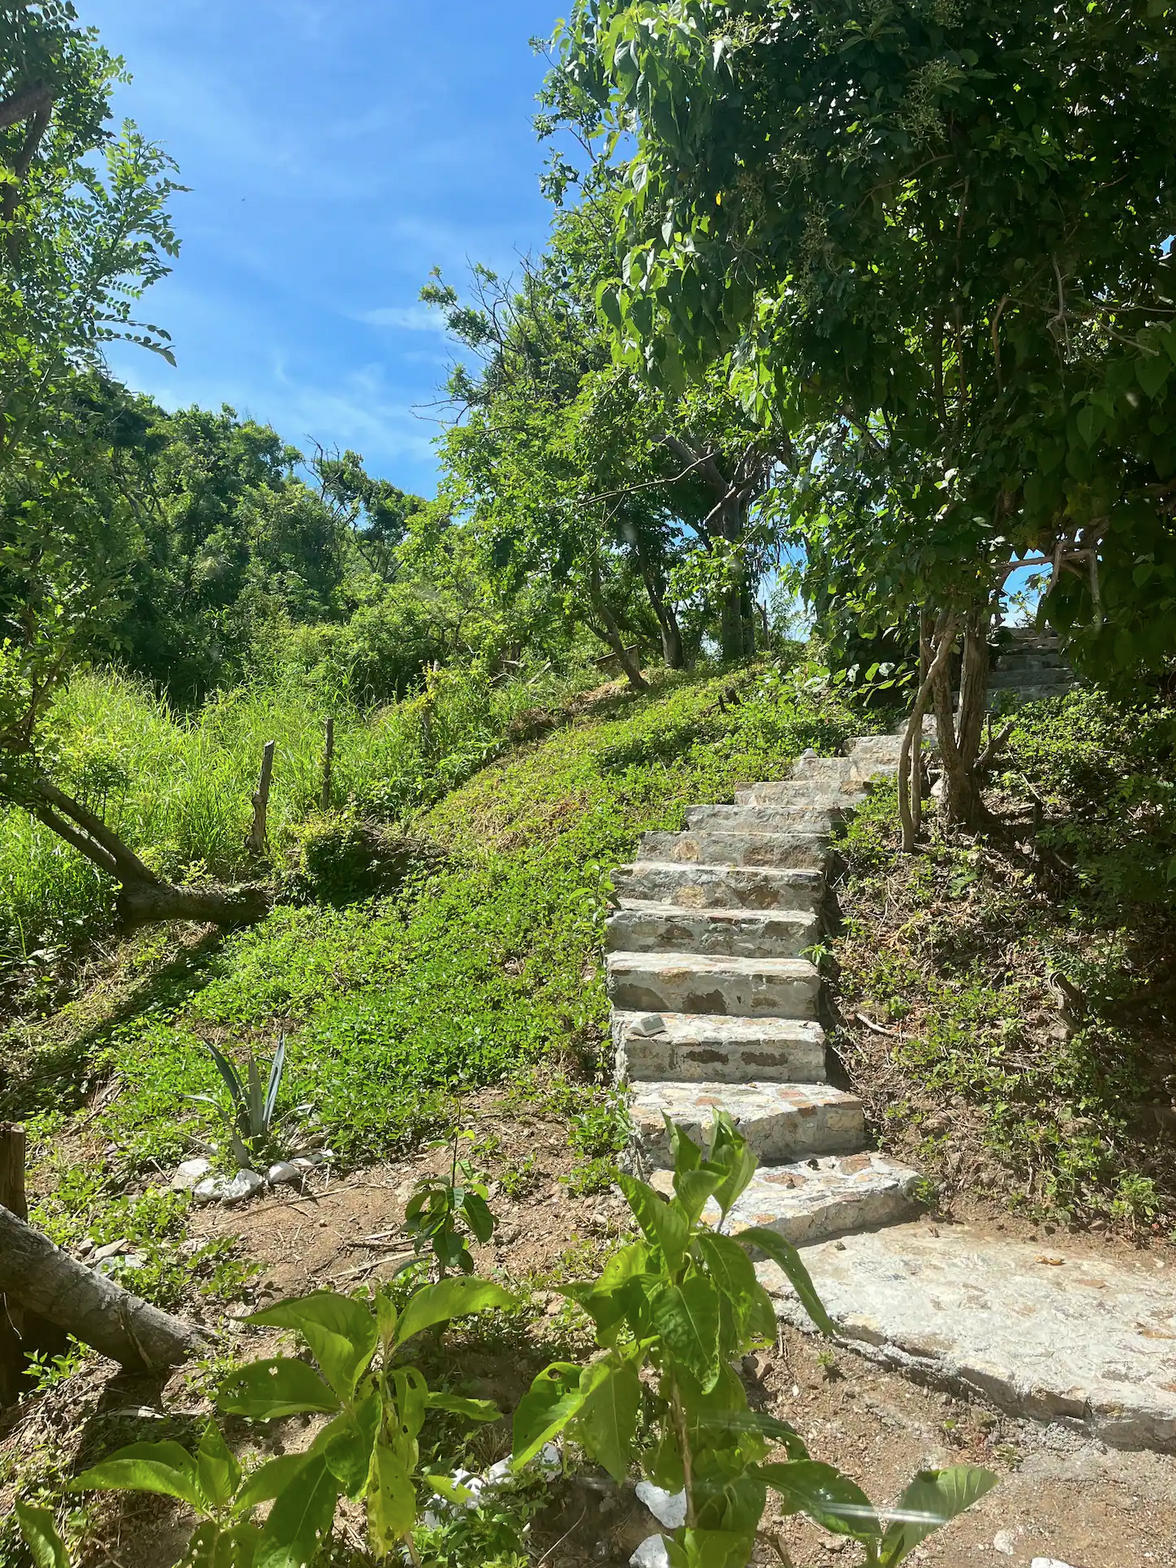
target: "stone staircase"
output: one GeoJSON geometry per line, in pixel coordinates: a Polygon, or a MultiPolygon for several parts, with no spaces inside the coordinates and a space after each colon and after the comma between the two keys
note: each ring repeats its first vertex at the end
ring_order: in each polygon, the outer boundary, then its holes
{"type": "Polygon", "coordinates": [[[995,656],[989,679],[989,705],[995,708],[1007,706],[1010,698],[1020,701],[1030,701],[1063,695],[1075,685],[1074,673],[1061,651],[1057,637],[1023,628],[1011,628],[1000,634],[998,646],[1000,650],[995,656]]]}
{"type": "Polygon", "coordinates": [[[919,1173],[868,1149],[862,1101],[828,1083],[819,972],[805,955],[823,931],[831,829],[863,798],[871,778],[896,770],[900,741],[895,735],[858,739],[844,758],[800,758],[790,778],[740,791],[733,806],[697,806],[688,810],[686,832],[644,834],[639,860],[614,874],[619,905],[608,924],[607,962],[618,1078],[630,1085],[635,1158],[657,1185],[665,1183],[671,1158],[663,1115],[686,1127],[701,1142],[716,1106],[728,1112],[760,1160],[760,1169],[733,1212],[732,1222],[769,1226],[797,1245],[911,1218],[919,1173]]]}
{"type": "MultiPolygon", "coordinates": [[[[918,1172],[868,1148],[862,1102],[828,1082],[819,973],[804,955],[823,931],[832,828],[862,800],[872,779],[897,771],[900,737],[876,736],[857,740],[844,758],[801,757],[788,779],[739,791],[734,804],[690,808],[685,832],[645,834],[637,861],[614,874],[618,905],[608,924],[607,963],[618,1081],[630,1086],[635,1161],[655,1187],[670,1190],[670,1156],[663,1115],[686,1127],[701,1143],[715,1107],[726,1110],[760,1157],[760,1168],[731,1213],[731,1229],[768,1225],[797,1245],[842,1338],[862,1354],[933,1385],[980,1396],[1017,1415],[1065,1425],[1115,1447],[1176,1450],[1176,1297],[1162,1257],[1115,1259],[1016,1242],[964,1225],[940,1226],[918,1217],[918,1172]]],[[[1057,695],[1073,680],[1051,651],[1023,634],[999,667],[1011,700],[1057,695]]],[[[810,1331],[812,1325],[775,1264],[756,1265],[781,1318],[810,1331]]]]}

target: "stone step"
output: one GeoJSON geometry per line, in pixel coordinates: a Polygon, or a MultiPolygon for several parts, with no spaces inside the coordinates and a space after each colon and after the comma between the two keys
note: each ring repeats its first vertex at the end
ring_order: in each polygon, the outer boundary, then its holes
{"type": "Polygon", "coordinates": [[[747,911],[723,909],[691,910],[667,903],[626,900],[607,922],[606,947],[612,951],[649,952],[687,952],[736,957],[797,957],[819,940],[822,925],[815,913],[797,910],[747,911]]]}
{"type": "MultiPolygon", "coordinates": [[[[817,1290],[844,1338],[862,1354],[933,1386],[977,1395],[1017,1416],[1064,1425],[1118,1448],[1176,1451],[1176,1315],[1170,1269],[1161,1272],[1147,1252],[1110,1257],[1069,1249],[1066,1237],[1053,1236],[1044,1255],[1041,1242],[1018,1242],[963,1225],[933,1226],[923,1223],[846,1237],[841,1244],[814,1245],[803,1256],[817,1290]]],[[[766,1261],[756,1267],[781,1316],[800,1329],[815,1331],[780,1270],[766,1261]]]]}
{"type": "Polygon", "coordinates": [[[613,885],[620,900],[672,903],[690,909],[782,909],[817,910],[825,894],[824,872],[814,869],[775,869],[641,861],[618,868],[613,874],[613,885]]]}
{"type": "MultiPolygon", "coordinates": [[[[725,1227],[730,1235],[755,1225],[770,1228],[798,1247],[854,1231],[913,1219],[919,1205],[913,1195],[920,1178],[917,1172],[873,1151],[859,1154],[826,1156],[760,1169],[733,1207],[725,1227]]],[[[650,1184],[665,1192],[671,1191],[670,1172],[655,1171],[650,1184]]],[[[712,1225],[719,1223],[719,1211],[712,1199],[702,1217],[712,1225]]]]}
{"type": "Polygon", "coordinates": [[[1014,669],[1034,672],[1059,670],[1069,672],[1070,667],[1064,655],[1056,648],[1024,648],[1014,645],[1001,651],[995,658],[994,670],[1014,669]]]}
{"type": "Polygon", "coordinates": [[[614,952],[606,956],[608,992],[613,1005],[625,1011],[705,1013],[744,1017],[814,1018],[821,975],[811,963],[799,958],[748,958],[700,955],[687,952],[654,954],[614,952]]]}
{"type": "Polygon", "coordinates": [[[819,869],[825,864],[829,834],[777,834],[765,832],[691,830],[681,833],[649,832],[642,835],[639,848],[640,859],[654,862],[733,866],[769,867],[779,869],[819,869]]]}
{"type": "Polygon", "coordinates": [[[817,1022],[797,1019],[751,1019],[710,1014],[646,1013],[614,1010],[612,1020],[617,1082],[673,1081],[741,1084],[745,1082],[824,1083],[826,1078],[825,1034],[817,1022]]]}
{"type": "Polygon", "coordinates": [[[996,690],[1025,687],[1057,687],[1062,691],[1067,690],[1076,682],[1072,670],[1059,668],[1043,669],[1024,669],[1020,660],[1014,665],[1003,666],[991,672],[989,680],[989,689],[996,690]]]}
{"type": "Polygon", "coordinates": [[[815,809],[805,806],[744,807],[737,805],[706,805],[687,808],[686,821],[689,830],[721,833],[742,832],[757,834],[775,834],[828,836],[840,815],[836,811],[815,809]]]}
{"type": "Polygon", "coordinates": [[[1074,681],[1066,684],[1024,685],[991,689],[989,699],[989,707],[999,704],[1002,711],[1025,703],[1060,698],[1065,696],[1074,686],[1074,681]]]}
{"type": "Polygon", "coordinates": [[[644,1084],[633,1094],[629,1108],[637,1151],[647,1167],[673,1168],[673,1156],[663,1117],[683,1127],[696,1144],[705,1147],[715,1108],[727,1112],[760,1161],[776,1163],[860,1149],[865,1139],[864,1107],[860,1098],[828,1086],[773,1083],[726,1084],[717,1082],[655,1082],[644,1084]]]}

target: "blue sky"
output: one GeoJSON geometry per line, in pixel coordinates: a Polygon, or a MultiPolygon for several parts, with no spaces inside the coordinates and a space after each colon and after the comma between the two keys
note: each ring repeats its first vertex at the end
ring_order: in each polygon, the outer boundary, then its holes
{"type": "Polygon", "coordinates": [[[527,40],[550,33],[562,0],[329,0],[77,0],[80,18],[98,27],[105,46],[124,57],[135,80],[116,94],[115,118],[130,117],[175,157],[190,194],[175,198],[175,219],[184,245],[173,274],[151,292],[143,314],[172,332],[179,367],[127,346],[110,355],[115,373],[168,406],[229,403],[301,446],[309,438],[362,451],[372,472],[418,492],[433,492],[436,388],[444,378],[451,351],[416,295],[434,264],[460,286],[469,260],[511,271],[520,253],[542,245],[550,214],[537,186],[544,155],[529,124],[544,67],[527,40]]]}

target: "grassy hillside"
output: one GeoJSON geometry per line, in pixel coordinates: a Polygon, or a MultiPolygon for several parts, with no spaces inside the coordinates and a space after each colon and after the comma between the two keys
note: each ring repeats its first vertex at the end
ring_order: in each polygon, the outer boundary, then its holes
{"type": "Polygon", "coordinates": [[[305,902],[280,905],[262,925],[217,944],[205,939],[177,949],[174,933],[154,932],[122,951],[114,974],[42,1025],[12,1027],[3,1047],[15,1068],[2,1108],[25,1119],[53,1169],[36,1182],[59,1235],[83,1230],[101,1196],[189,1154],[213,1130],[206,1110],[189,1096],[217,1092],[217,1077],[202,1042],[210,1041],[239,1056],[247,1046],[268,1058],[281,1035],[289,1042],[284,1104],[309,1104],[342,1161],[361,1164],[402,1150],[448,1121],[463,1090],[528,1073],[541,1061],[563,1064],[581,1081],[596,1078],[607,1013],[599,956],[610,868],[630,856],[643,829],[680,826],[686,804],[729,797],[739,783],[780,773],[807,745],[831,752],[863,725],[813,681],[808,667],[789,675],[670,677],[645,697],[610,691],[531,719],[555,727],[545,739],[516,746],[417,817],[412,830],[447,856],[441,869],[424,869],[395,895],[348,904],[305,902]],[[118,1099],[88,1116],[85,1158],[62,1134],[74,1112],[105,1084],[117,1084],[118,1099]]]}

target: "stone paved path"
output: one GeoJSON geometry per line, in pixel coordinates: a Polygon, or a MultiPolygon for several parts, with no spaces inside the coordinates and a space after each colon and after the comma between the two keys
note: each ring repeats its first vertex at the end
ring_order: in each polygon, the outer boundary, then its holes
{"type": "MultiPolygon", "coordinates": [[[[630,1085],[636,1159],[656,1185],[667,1186],[670,1160],[663,1112],[702,1139],[716,1106],[729,1112],[762,1163],[728,1223],[769,1226],[799,1246],[844,1335],[868,1354],[955,1386],[970,1387],[1016,1413],[1066,1421],[1119,1446],[1176,1447],[1176,1280],[1151,1267],[1033,1262],[1030,1249],[961,1231],[937,1236],[917,1221],[919,1173],[869,1148],[861,1101],[826,1081],[826,1047],[818,1016],[821,976],[804,955],[823,929],[830,830],[863,799],[871,779],[896,772],[900,737],[874,736],[855,741],[844,758],[801,757],[789,778],[740,791],[734,804],[690,808],[685,832],[645,834],[638,861],[614,873],[618,907],[608,923],[607,961],[618,1079],[630,1085]]],[[[1023,635],[1004,661],[1000,688],[1025,697],[1063,691],[1072,679],[1046,641],[1023,635]]],[[[770,1264],[760,1268],[785,1317],[793,1312],[786,1284],[770,1264]]]]}

